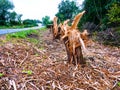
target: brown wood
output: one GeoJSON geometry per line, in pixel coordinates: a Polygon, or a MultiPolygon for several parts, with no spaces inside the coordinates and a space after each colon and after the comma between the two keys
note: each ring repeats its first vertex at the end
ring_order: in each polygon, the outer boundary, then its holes
{"type": "Polygon", "coordinates": [[[83,57],[81,46],[80,46],[75,49],[76,55],[77,60],[78,64],[85,64],[86,63],[83,57]]]}
{"type": "Polygon", "coordinates": [[[75,16],[73,23],[72,21],[72,26],[69,26],[68,24],[69,20],[64,21],[64,23],[62,24],[57,25],[57,19],[58,19],[55,15],[53,22],[53,39],[60,39],[61,37],[61,41],[62,39],[65,45],[68,59],[68,63],[76,65],[79,64],[85,64],[85,60],[84,62],[82,51],[81,46],[84,47],[85,50],[85,46],[83,40],[80,39],[85,39],[81,37],[81,35],[80,31],[76,29],[79,21],[81,17],[82,17],[85,12],[84,10],[83,12],[82,12],[75,16]]]}
{"type": "Polygon", "coordinates": [[[75,54],[72,53],[74,52],[71,52],[69,43],[68,38],[66,38],[62,41],[64,41],[64,44],[66,48],[67,55],[68,59],[67,57],[68,63],[76,65],[77,64],[85,64],[86,63],[83,57],[81,46],[76,47],[75,50],[75,54]]]}

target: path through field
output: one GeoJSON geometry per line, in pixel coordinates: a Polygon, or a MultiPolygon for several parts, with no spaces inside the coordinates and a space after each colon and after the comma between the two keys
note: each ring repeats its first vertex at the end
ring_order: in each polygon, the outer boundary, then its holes
{"type": "Polygon", "coordinates": [[[120,48],[101,45],[96,42],[88,47],[87,47],[89,51],[95,54],[94,56],[88,56],[84,54],[84,57],[87,63],[84,67],[78,66],[78,68],[75,67],[77,66],[67,64],[66,61],[67,60],[65,48],[62,42],[58,40],[53,41],[52,38],[52,34],[48,31],[43,31],[45,32],[40,32],[39,41],[39,45],[35,46],[27,41],[23,39],[15,41],[9,42],[4,42],[4,37],[0,37],[0,42],[2,43],[0,46],[0,74],[4,74],[0,76],[0,90],[52,90],[119,90],[120,88],[120,48]]]}

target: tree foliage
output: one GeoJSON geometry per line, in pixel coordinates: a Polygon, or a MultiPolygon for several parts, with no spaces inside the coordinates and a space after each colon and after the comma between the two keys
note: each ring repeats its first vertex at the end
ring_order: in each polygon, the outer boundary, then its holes
{"type": "Polygon", "coordinates": [[[107,13],[109,21],[110,24],[114,24],[114,26],[116,26],[120,25],[120,2],[116,3],[113,3],[108,11],[108,15],[107,13]]]}
{"type": "Polygon", "coordinates": [[[55,15],[58,17],[58,21],[63,22],[64,20],[73,18],[79,11],[79,7],[77,5],[75,1],[66,0],[62,0],[58,7],[58,11],[59,10],[57,14],[55,15]]]}
{"type": "Polygon", "coordinates": [[[8,23],[11,25],[20,25],[21,24],[21,20],[22,14],[18,14],[14,11],[10,13],[9,14],[8,23]]]}
{"type": "Polygon", "coordinates": [[[52,21],[51,21],[49,16],[46,16],[42,18],[42,24],[46,26],[49,24],[52,24],[52,21]]]}
{"type": "Polygon", "coordinates": [[[24,22],[22,23],[26,26],[24,27],[29,27],[38,26],[37,22],[38,24],[38,20],[26,19],[22,21],[24,22]]]}
{"type": "MultiPolygon", "coordinates": [[[[112,14],[112,10],[111,13],[109,12],[111,11],[108,11],[113,3],[118,2],[120,2],[119,0],[98,0],[100,1],[96,0],[84,0],[83,5],[82,11],[83,10],[87,11],[86,12],[86,13],[82,19],[81,22],[84,24],[88,22],[90,22],[100,26],[101,29],[103,29],[107,27],[108,25],[108,15],[106,14],[110,13],[108,14],[112,14]]],[[[119,8],[118,9],[119,11],[119,8]]]]}
{"type": "Polygon", "coordinates": [[[98,0],[100,1],[96,0],[84,0],[83,7],[84,10],[86,10],[86,14],[85,17],[84,22],[95,22],[93,23],[98,24],[102,22],[102,20],[105,16],[107,12],[107,6],[106,8],[107,4],[108,6],[109,0],[98,0]]]}
{"type": "Polygon", "coordinates": [[[8,19],[10,13],[9,10],[12,10],[14,7],[13,3],[12,3],[8,0],[0,0],[0,25],[5,25],[8,19]]]}
{"type": "Polygon", "coordinates": [[[5,25],[10,26],[17,25],[21,25],[21,23],[22,19],[21,21],[22,14],[18,14],[14,11],[13,10],[14,6],[13,3],[8,0],[0,0],[0,25],[4,25],[7,26],[5,25]]]}

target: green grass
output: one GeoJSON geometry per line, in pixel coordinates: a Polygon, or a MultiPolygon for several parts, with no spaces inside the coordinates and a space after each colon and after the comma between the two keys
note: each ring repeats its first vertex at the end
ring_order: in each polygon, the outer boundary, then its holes
{"type": "Polygon", "coordinates": [[[35,30],[27,30],[14,33],[8,34],[6,36],[6,40],[9,41],[13,40],[13,38],[16,39],[24,39],[31,43],[34,43],[36,46],[39,42],[39,38],[41,34],[41,32],[47,30],[46,27],[42,27],[42,28],[35,30]]]}
{"type": "Polygon", "coordinates": [[[46,27],[42,27],[42,28],[39,29],[42,30],[44,31],[48,29],[46,27]]]}
{"type": "Polygon", "coordinates": [[[27,31],[22,31],[14,33],[8,34],[7,35],[7,39],[14,38],[26,38],[28,35],[33,34],[37,34],[38,32],[38,30],[25,30],[27,31]]]}
{"type": "Polygon", "coordinates": [[[39,40],[35,38],[28,38],[27,41],[28,41],[35,44],[36,46],[39,42],[39,40]]]}
{"type": "MultiPolygon", "coordinates": [[[[24,31],[17,32],[15,33],[7,34],[7,37],[8,39],[13,38],[26,38],[28,35],[33,34],[38,35],[39,31],[39,30],[26,30],[24,31]]],[[[42,27],[42,28],[39,29],[43,31],[47,30],[46,29],[46,27],[42,27]]]]}
{"type": "Polygon", "coordinates": [[[14,29],[25,28],[24,25],[18,25],[14,26],[0,26],[0,29],[14,29]]]}

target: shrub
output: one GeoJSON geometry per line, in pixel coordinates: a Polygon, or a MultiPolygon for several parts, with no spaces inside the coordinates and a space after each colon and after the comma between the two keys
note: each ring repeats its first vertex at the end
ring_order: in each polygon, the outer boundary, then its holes
{"type": "Polygon", "coordinates": [[[113,26],[118,26],[120,23],[120,2],[116,2],[118,3],[113,3],[108,11],[108,13],[107,16],[108,14],[109,24],[111,24],[113,26]]]}
{"type": "Polygon", "coordinates": [[[120,42],[119,44],[120,40],[120,30],[119,32],[118,28],[113,28],[115,29],[111,28],[109,28],[106,30],[98,33],[98,39],[100,42],[103,41],[101,42],[107,45],[118,46],[120,46],[120,42]]]}
{"type": "Polygon", "coordinates": [[[25,27],[29,27],[38,26],[37,22],[36,21],[36,20],[27,19],[23,21],[23,23],[25,27]]]}

